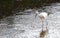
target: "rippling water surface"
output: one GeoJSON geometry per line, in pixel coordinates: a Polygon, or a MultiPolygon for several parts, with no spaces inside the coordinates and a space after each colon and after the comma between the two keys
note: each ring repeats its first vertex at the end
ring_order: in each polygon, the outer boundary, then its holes
{"type": "MultiPolygon", "coordinates": [[[[20,15],[10,16],[5,18],[0,21],[0,38],[39,38],[39,34],[41,31],[41,21],[37,15],[36,20],[35,18],[35,14],[33,12],[32,14],[24,15],[20,15]]],[[[49,11],[53,13],[54,14],[49,15],[48,18],[48,27],[49,31],[48,38],[60,38],[60,3],[55,3],[51,4],[51,6],[47,6],[45,7],[47,11],[49,11]]],[[[31,9],[30,8],[30,10],[31,10],[31,9]]],[[[45,24],[45,26],[46,26],[46,25],[45,24]]]]}

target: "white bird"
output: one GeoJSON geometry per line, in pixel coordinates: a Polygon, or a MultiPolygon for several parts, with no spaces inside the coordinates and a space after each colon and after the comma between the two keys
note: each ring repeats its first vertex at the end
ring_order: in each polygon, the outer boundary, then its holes
{"type": "MultiPolygon", "coordinates": [[[[52,15],[52,13],[44,11],[40,12],[37,11],[39,10],[35,10],[36,15],[35,16],[36,19],[36,16],[39,16],[40,20],[41,18],[42,24],[42,31],[43,29],[43,24],[44,26],[43,22],[46,21],[48,26],[47,18],[51,13],[52,15]]],[[[46,27],[47,27],[47,26],[46,25],[46,27]]]]}
{"type": "Polygon", "coordinates": [[[48,26],[47,18],[49,14],[52,14],[48,12],[38,12],[38,9],[37,11],[36,9],[35,14],[36,12],[35,19],[37,15],[38,15],[42,22],[42,26],[42,30],[40,34],[40,38],[45,38],[46,37],[47,38],[48,33],[48,29],[46,25],[46,30],[43,30],[43,27],[44,23],[43,22],[46,21],[48,26]]]}
{"type": "MultiPolygon", "coordinates": [[[[35,19],[37,15],[38,15],[42,22],[42,30],[40,34],[40,38],[45,38],[46,35],[47,37],[48,30],[46,25],[46,30],[44,32],[43,27],[44,23],[43,22],[47,19],[48,15],[48,13],[46,12],[41,12],[39,13],[37,9],[35,12],[36,13],[35,17],[35,19]]],[[[47,22],[47,24],[48,24],[48,23],[47,22]]]]}

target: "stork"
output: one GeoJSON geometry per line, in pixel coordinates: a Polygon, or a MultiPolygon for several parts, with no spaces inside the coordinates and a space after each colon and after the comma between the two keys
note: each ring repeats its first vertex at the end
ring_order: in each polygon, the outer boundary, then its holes
{"type": "MultiPolygon", "coordinates": [[[[47,19],[47,18],[49,14],[46,12],[38,12],[38,10],[34,11],[36,12],[35,19],[37,15],[38,17],[39,15],[40,20],[41,18],[42,24],[42,31],[43,29],[43,24],[44,26],[43,22],[48,20],[47,19]]],[[[48,25],[48,22],[47,23],[48,25]]]]}
{"type": "Polygon", "coordinates": [[[46,25],[46,30],[44,32],[43,27],[44,23],[42,22],[46,21],[48,26],[47,18],[51,13],[52,15],[52,13],[44,11],[45,12],[38,12],[38,10],[35,10],[36,15],[35,16],[36,19],[36,16],[39,16],[40,20],[41,18],[42,24],[42,32],[40,33],[40,37],[43,38],[48,34],[48,30],[46,25]]]}

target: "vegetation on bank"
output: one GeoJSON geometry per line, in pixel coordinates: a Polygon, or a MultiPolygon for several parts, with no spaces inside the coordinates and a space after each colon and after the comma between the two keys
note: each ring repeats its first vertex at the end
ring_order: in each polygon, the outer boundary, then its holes
{"type": "Polygon", "coordinates": [[[30,8],[36,8],[34,7],[38,8],[43,7],[41,6],[49,5],[54,2],[59,2],[59,0],[0,0],[0,18],[1,18],[12,15],[15,13],[16,13],[20,10],[22,10],[30,8]]]}

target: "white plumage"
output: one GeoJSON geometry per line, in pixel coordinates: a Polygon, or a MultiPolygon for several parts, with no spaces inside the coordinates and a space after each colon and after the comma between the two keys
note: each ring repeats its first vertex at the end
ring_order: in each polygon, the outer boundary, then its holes
{"type": "Polygon", "coordinates": [[[42,20],[44,16],[44,19],[47,19],[48,14],[45,12],[40,12],[42,13],[38,14],[39,18],[40,16],[42,20]]]}
{"type": "Polygon", "coordinates": [[[39,16],[42,21],[46,20],[48,16],[48,13],[46,12],[40,12],[36,11],[36,15],[39,16]]]}
{"type": "MultiPolygon", "coordinates": [[[[35,10],[36,16],[35,14],[35,18],[37,16],[39,16],[40,20],[41,18],[42,24],[42,29],[43,31],[44,22],[45,20],[47,25],[48,25],[47,18],[49,14],[46,12],[38,12],[38,10],[35,10]]],[[[47,27],[47,26],[46,25],[46,27],[47,27]]]]}

